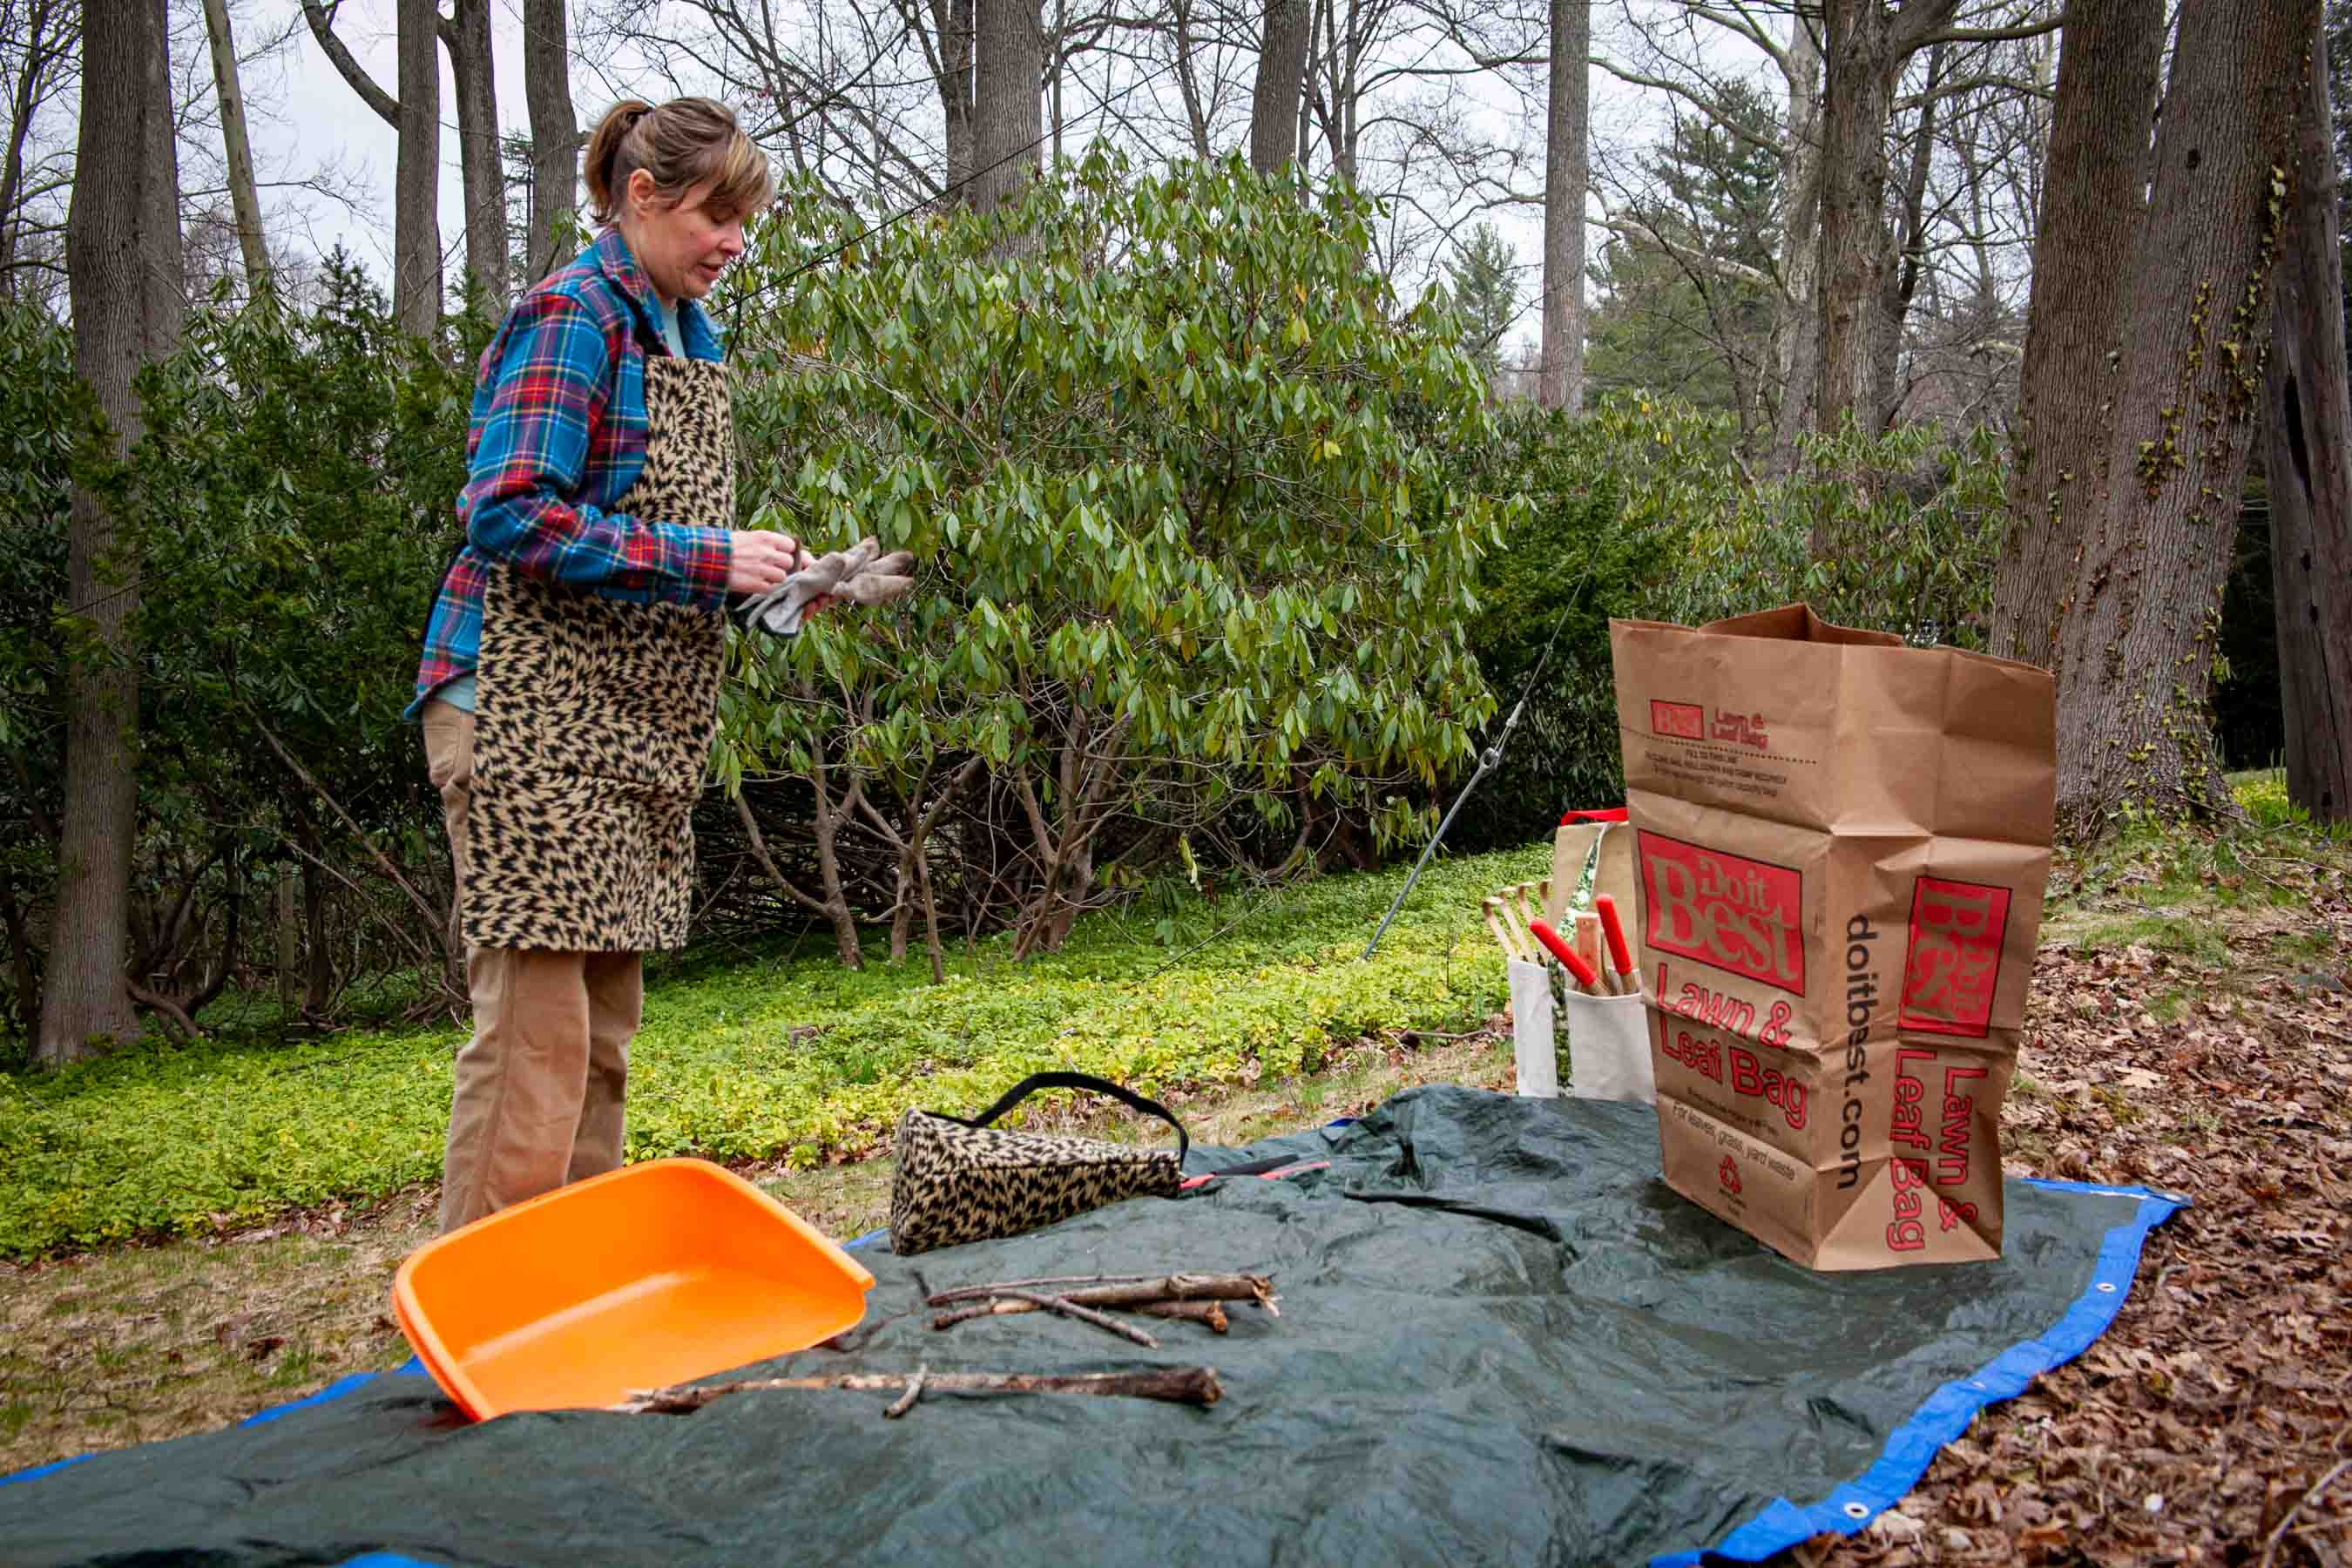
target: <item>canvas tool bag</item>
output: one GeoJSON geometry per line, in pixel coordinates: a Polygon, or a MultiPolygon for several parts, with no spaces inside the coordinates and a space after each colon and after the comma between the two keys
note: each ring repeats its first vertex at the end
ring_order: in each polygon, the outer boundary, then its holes
{"type": "Polygon", "coordinates": [[[1956,649],[1911,647],[1892,636],[1833,626],[1796,604],[1697,628],[1612,621],[1612,644],[1641,910],[1635,931],[1649,1012],[1664,1177],[1672,1187],[1801,1264],[1828,1271],[1998,1258],[2003,1226],[1999,1115],[2015,1059],[2050,859],[2054,802],[2054,681],[2047,670],[1956,649]]]}
{"type": "Polygon", "coordinates": [[[1020,1234],[1125,1198],[1141,1195],[1176,1196],[1190,1138],[1180,1121],[1162,1106],[1105,1079],[1074,1072],[1047,1072],[1026,1078],[980,1115],[965,1119],[910,1109],[898,1123],[889,1227],[893,1250],[903,1257],[945,1246],[1020,1234]],[[1079,1137],[1013,1132],[990,1125],[1034,1091],[1054,1087],[1101,1093],[1176,1129],[1177,1149],[1146,1149],[1079,1137]]]}
{"type": "Polygon", "coordinates": [[[1549,1099],[1559,1096],[1557,1011],[1549,966],[1514,957],[1506,960],[1514,1039],[1516,1092],[1520,1096],[1549,1099]]]}
{"type": "Polygon", "coordinates": [[[1570,990],[1560,1001],[1560,1016],[1569,1044],[1570,1093],[1574,1097],[1655,1103],[1654,1070],[1647,1034],[1645,1006],[1640,995],[1597,995],[1570,990]]]}
{"type": "MultiPolygon", "coordinates": [[[[1654,1103],[1655,1090],[1644,1009],[1639,996],[1588,994],[1570,989],[1559,999],[1559,1022],[1567,1038],[1571,1096],[1654,1103]]],[[[1600,895],[1613,899],[1630,942],[1639,926],[1640,897],[1633,867],[1633,828],[1613,812],[1575,812],[1556,829],[1552,876],[1546,906],[1549,923],[1564,931],[1579,911],[1591,911],[1600,895]]]]}

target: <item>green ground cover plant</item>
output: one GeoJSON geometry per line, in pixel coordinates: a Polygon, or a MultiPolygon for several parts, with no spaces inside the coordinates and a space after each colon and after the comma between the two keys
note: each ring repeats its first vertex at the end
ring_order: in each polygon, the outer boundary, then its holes
{"type": "MultiPolygon", "coordinates": [[[[688,1152],[723,1160],[784,1159],[802,1166],[864,1152],[912,1105],[971,1111],[1026,1073],[1062,1067],[1113,1078],[1150,1093],[1286,1078],[1315,1068],[1339,1044],[1391,1032],[1465,1030],[1490,1014],[1504,991],[1500,955],[1478,921],[1477,896],[1549,869],[1546,847],[1433,861],[1371,962],[1358,956],[1404,879],[1404,869],[1320,880],[1264,894],[1265,907],[1228,898],[1209,912],[1227,932],[1190,952],[1170,951],[1148,926],[1100,915],[1082,921],[1063,952],[1013,963],[1003,936],[957,952],[942,985],[919,963],[845,972],[818,942],[725,966],[686,963],[651,977],[646,1026],[634,1049],[628,1149],[633,1160],[688,1152]]],[[[44,1078],[0,1076],[0,1257],[25,1258],[154,1233],[218,1232],[293,1207],[375,1197],[438,1175],[455,1030],[350,1031],[294,1046],[215,1041],[182,1047],[152,1044],[44,1078]]]]}

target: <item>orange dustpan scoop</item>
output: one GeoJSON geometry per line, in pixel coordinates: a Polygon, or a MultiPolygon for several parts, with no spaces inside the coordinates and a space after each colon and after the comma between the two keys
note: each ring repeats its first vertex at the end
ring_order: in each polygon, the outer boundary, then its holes
{"type": "Polygon", "coordinates": [[[607,1406],[635,1392],[687,1381],[806,1348],[860,1321],[874,1278],[837,1245],[749,1183],[709,1161],[680,1158],[652,1161],[574,1184],[498,1212],[421,1247],[399,1267],[392,1292],[398,1322],[422,1363],[449,1398],[478,1420],[518,1410],[607,1406]]]}

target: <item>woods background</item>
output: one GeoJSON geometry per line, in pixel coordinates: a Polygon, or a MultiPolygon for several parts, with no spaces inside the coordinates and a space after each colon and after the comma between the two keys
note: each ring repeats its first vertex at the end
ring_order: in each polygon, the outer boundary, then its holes
{"type": "Polygon", "coordinates": [[[2062,830],[2090,838],[2133,816],[2234,813],[2220,770],[2284,762],[2294,801],[2325,821],[2352,804],[2352,691],[2340,203],[2347,14],[2310,3],[1936,0],[1456,6],[1448,0],[873,0],[744,7],[721,0],[396,0],[394,73],[372,74],[331,0],[0,0],[0,688],[1,1063],[63,1063],[148,1030],[294,1026],[462,1007],[440,822],[405,706],[427,604],[451,547],[475,357],[506,304],[583,243],[575,170],[583,124],[619,93],[725,97],[776,160],[785,190],[712,301],[738,366],[743,513],[826,544],[872,531],[926,563],[903,615],[827,617],[797,642],[738,641],[703,819],[699,951],[807,925],[851,966],[1005,935],[1015,957],[1057,947],[1080,910],[1118,903],[1186,942],[1207,910],[1420,841],[1549,651],[1506,759],[1453,830],[1457,847],[1524,842],[1570,806],[1618,798],[1606,618],[1703,619],[1801,596],[1830,618],[2049,663],[2060,672],[2062,830]],[[257,159],[253,131],[286,70],[329,71],[398,138],[388,189],[305,137],[257,159]],[[522,117],[499,110],[499,29],[520,29],[522,117]],[[439,172],[460,168],[463,223],[444,232],[439,172]],[[390,267],[321,237],[385,233],[390,267]]]}

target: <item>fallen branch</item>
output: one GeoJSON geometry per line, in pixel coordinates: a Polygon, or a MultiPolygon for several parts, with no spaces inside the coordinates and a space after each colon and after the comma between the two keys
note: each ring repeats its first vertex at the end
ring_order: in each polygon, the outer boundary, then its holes
{"type": "Polygon", "coordinates": [[[1067,1298],[1018,1290],[1009,1290],[1004,1293],[1011,1300],[1028,1303],[1039,1310],[1049,1310],[1103,1329],[1148,1349],[1159,1349],[1159,1342],[1150,1334],[1067,1298]]]}
{"type": "Polygon", "coordinates": [[[917,1403],[922,1392],[929,1369],[927,1365],[920,1365],[908,1381],[904,1394],[883,1412],[885,1419],[896,1419],[904,1415],[917,1403]]]}
{"type": "Polygon", "coordinates": [[[936,1331],[943,1331],[963,1321],[992,1315],[1012,1315],[1034,1311],[1040,1310],[1029,1300],[1006,1298],[993,1298],[941,1313],[933,1319],[931,1327],[936,1331]]]}
{"type": "MultiPolygon", "coordinates": [[[[1070,1285],[1093,1286],[1134,1283],[1152,1278],[1146,1275],[1096,1275],[1092,1276],[1048,1277],[1002,1281],[977,1287],[961,1287],[939,1293],[940,1297],[951,1297],[980,1292],[998,1292],[1070,1285]]],[[[929,1304],[939,1305],[940,1300],[934,1299],[929,1304]]]]}
{"type": "Polygon", "coordinates": [[[2330,1485],[2352,1465],[2351,1458],[2337,1463],[2295,1501],[2267,1538],[2259,1568],[2269,1568],[2279,1545],[2298,1514],[2327,1490],[2330,1485]]]}
{"type": "Polygon", "coordinates": [[[703,1386],[683,1385],[635,1393],[607,1409],[626,1414],[688,1414],[729,1394],[746,1392],[807,1391],[900,1392],[916,1384],[923,1394],[1060,1394],[1141,1398],[1203,1406],[1216,1403],[1223,1392],[1213,1368],[1200,1366],[1115,1373],[1072,1374],[992,1373],[854,1373],[827,1377],[755,1379],[703,1386]]]}
{"type": "MultiPolygon", "coordinates": [[[[989,1316],[1023,1314],[1049,1309],[1034,1297],[1023,1291],[943,1311],[931,1321],[934,1331],[942,1331],[965,1321],[989,1316]]],[[[1202,1322],[1219,1333],[1225,1333],[1230,1324],[1219,1300],[1175,1301],[1164,1300],[1131,1304],[1122,1309],[1160,1318],[1202,1322]]]]}
{"type": "MultiPolygon", "coordinates": [[[[1279,1317],[1271,1277],[1244,1274],[1214,1275],[1177,1273],[1156,1279],[1136,1280],[1059,1292],[1055,1299],[1090,1307],[1134,1307],[1155,1301],[1225,1300],[1252,1301],[1279,1317]]],[[[940,1307],[1018,1292],[1003,1283],[953,1289],[929,1296],[926,1305],[940,1307]]]]}
{"type": "Polygon", "coordinates": [[[1221,1301],[1212,1300],[1196,1301],[1161,1301],[1139,1304],[1132,1310],[1163,1319],[1195,1321],[1204,1324],[1217,1334],[1228,1332],[1229,1321],[1221,1301]]]}

